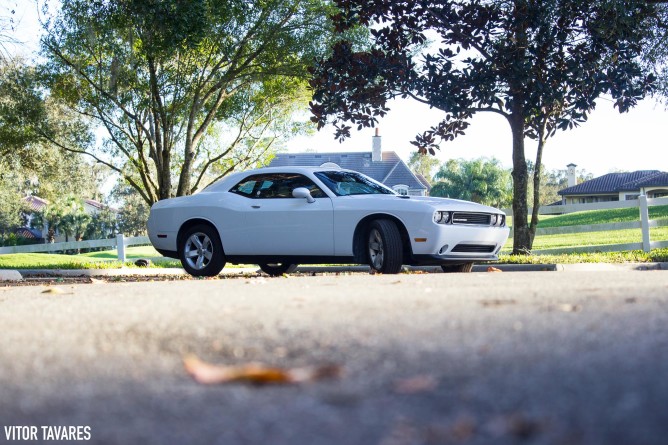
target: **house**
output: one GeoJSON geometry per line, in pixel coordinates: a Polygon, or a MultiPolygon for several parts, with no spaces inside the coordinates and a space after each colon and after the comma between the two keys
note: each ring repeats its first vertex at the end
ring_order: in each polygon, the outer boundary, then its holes
{"type": "Polygon", "coordinates": [[[321,166],[348,169],[357,171],[370,177],[403,195],[418,196],[428,196],[431,187],[427,179],[412,172],[402,159],[393,151],[383,151],[381,145],[381,138],[377,128],[372,140],[372,152],[341,152],[319,153],[278,153],[268,166],[273,167],[300,166],[310,166],[314,167],[321,166]]]}
{"type": "MultiPolygon", "coordinates": [[[[24,216],[26,223],[26,227],[24,228],[31,231],[35,238],[42,239],[44,234],[48,233],[48,225],[45,221],[42,227],[34,227],[34,219],[36,214],[45,210],[50,201],[33,195],[22,198],[26,205],[27,210],[24,216]]],[[[98,213],[108,207],[103,204],[95,200],[89,199],[84,199],[83,204],[84,210],[87,214],[92,216],[98,213]]],[[[64,241],[65,237],[58,233],[56,229],[56,241],[64,241]]],[[[20,233],[24,233],[26,238],[31,238],[25,231],[20,233]]],[[[110,210],[116,212],[115,208],[110,210]]]]}
{"type": "Polygon", "coordinates": [[[575,164],[568,164],[568,187],[559,191],[563,204],[575,204],[632,200],[637,199],[639,195],[643,194],[650,198],[655,198],[668,196],[668,173],[656,170],[643,170],[631,172],[611,173],[577,184],[575,180],[575,164]]]}

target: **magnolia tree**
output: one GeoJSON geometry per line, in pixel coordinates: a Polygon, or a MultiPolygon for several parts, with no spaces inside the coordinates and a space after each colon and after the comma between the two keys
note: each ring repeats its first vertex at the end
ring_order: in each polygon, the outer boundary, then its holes
{"type": "Polygon", "coordinates": [[[652,89],[653,77],[644,72],[637,58],[646,35],[655,24],[655,4],[651,2],[612,0],[590,2],[561,0],[507,0],[503,1],[469,0],[429,1],[421,0],[335,0],[340,11],[334,16],[335,30],[341,34],[329,57],[320,59],[312,70],[312,119],[320,128],[330,122],[335,125],[337,138],[350,136],[351,124],[359,128],[373,126],[388,110],[388,101],[394,98],[411,98],[443,111],[443,120],[416,137],[414,144],[423,152],[433,153],[441,141],[449,141],[464,134],[473,115],[480,112],[494,113],[507,121],[512,135],[514,253],[527,253],[531,248],[536,228],[542,155],[547,140],[558,130],[570,129],[585,121],[601,95],[608,95],[619,112],[625,112],[652,89]],[[529,224],[527,196],[529,178],[525,148],[526,137],[538,144],[533,176],[534,210],[529,224]],[[369,27],[373,42],[369,48],[361,48],[346,39],[344,33],[356,26],[369,27]]]}

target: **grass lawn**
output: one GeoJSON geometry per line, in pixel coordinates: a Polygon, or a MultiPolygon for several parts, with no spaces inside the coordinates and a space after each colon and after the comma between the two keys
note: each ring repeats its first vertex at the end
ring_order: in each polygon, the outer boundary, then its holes
{"type": "Polygon", "coordinates": [[[163,257],[150,246],[126,247],[126,257],[128,261],[124,264],[117,260],[117,251],[113,250],[87,253],[78,255],[71,255],[39,253],[6,254],[0,256],[0,269],[96,269],[128,267],[134,267],[133,260],[140,258],[150,258],[153,262],[153,267],[181,267],[179,261],[163,257]]]}
{"type": "Polygon", "coordinates": [[[647,262],[668,262],[668,249],[655,249],[648,253],[640,250],[619,252],[586,253],[576,254],[544,255],[513,255],[503,254],[499,256],[499,263],[516,264],[566,264],[589,263],[623,263],[636,262],[640,263],[647,262]]]}
{"type": "MultiPolygon", "coordinates": [[[[543,228],[582,225],[639,221],[639,212],[638,208],[626,208],[622,209],[598,210],[582,212],[578,212],[562,215],[540,215],[539,220],[538,227],[543,228]]],[[[649,219],[664,219],[668,218],[668,206],[653,206],[649,208],[649,219]]]]}
{"type": "MultiPolygon", "coordinates": [[[[642,242],[642,235],[640,229],[627,229],[625,230],[595,232],[587,232],[571,234],[539,235],[534,239],[533,250],[539,250],[555,248],[562,248],[595,245],[625,244],[642,242]]],[[[653,241],[659,241],[668,240],[668,227],[664,226],[650,229],[650,239],[653,241]]],[[[502,251],[506,252],[512,251],[513,239],[509,238],[502,251]]]]}
{"type": "MultiPolygon", "coordinates": [[[[126,247],[126,259],[132,259],[147,258],[151,259],[158,258],[164,258],[151,246],[133,246],[131,247],[126,247]]],[[[113,250],[110,250],[91,252],[79,255],[79,256],[83,257],[96,259],[115,260],[119,257],[116,249],[113,250]]]]}

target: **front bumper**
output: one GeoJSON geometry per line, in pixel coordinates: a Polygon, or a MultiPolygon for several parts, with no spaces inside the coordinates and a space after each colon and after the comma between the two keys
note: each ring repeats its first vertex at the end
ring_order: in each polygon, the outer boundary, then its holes
{"type": "Polygon", "coordinates": [[[427,230],[421,231],[418,235],[411,234],[411,243],[413,256],[418,264],[438,264],[459,262],[484,261],[493,261],[498,259],[498,254],[508,239],[509,233],[509,227],[496,227],[472,225],[442,225],[432,224],[427,230]]]}

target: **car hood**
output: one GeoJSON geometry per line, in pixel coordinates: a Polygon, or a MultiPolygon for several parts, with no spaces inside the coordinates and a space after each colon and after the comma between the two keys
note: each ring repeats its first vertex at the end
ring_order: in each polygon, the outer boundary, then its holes
{"type": "Polygon", "coordinates": [[[433,206],[434,208],[441,209],[444,207],[452,208],[454,210],[474,211],[496,213],[503,213],[502,211],[496,208],[468,201],[447,198],[431,197],[411,197],[410,199],[433,206]]]}
{"type": "Polygon", "coordinates": [[[496,208],[468,201],[447,198],[433,197],[420,197],[410,196],[410,197],[394,195],[351,195],[339,197],[343,199],[370,200],[376,201],[379,200],[386,200],[395,203],[402,203],[399,205],[408,207],[411,206],[429,207],[435,210],[445,210],[471,212],[496,213],[505,213],[496,208]]]}

